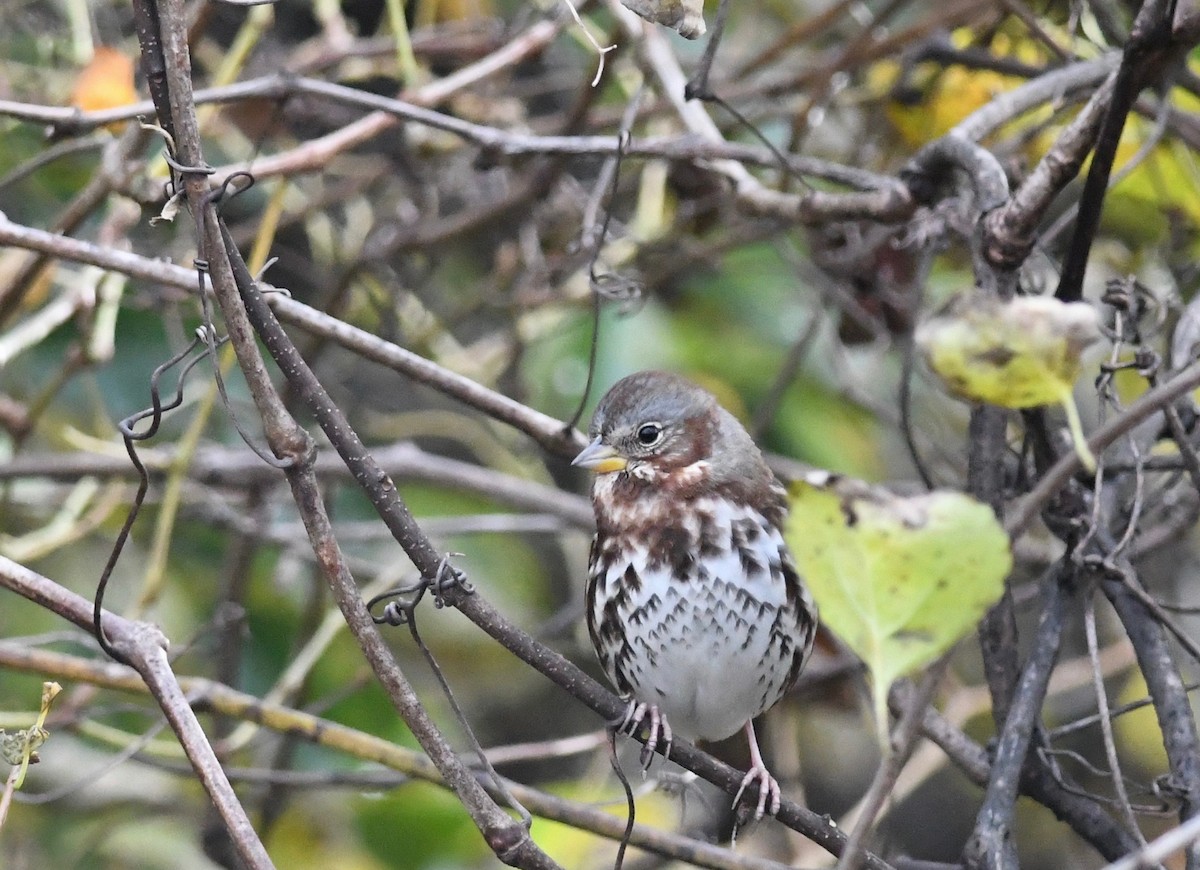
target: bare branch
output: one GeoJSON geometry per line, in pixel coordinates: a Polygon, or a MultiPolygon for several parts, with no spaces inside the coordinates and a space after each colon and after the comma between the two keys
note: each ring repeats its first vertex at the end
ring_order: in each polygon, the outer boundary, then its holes
{"type": "MultiPolygon", "coordinates": [[[[106,611],[104,623],[110,642],[121,652],[159,704],[221,817],[243,861],[251,868],[270,868],[274,866],[223,771],[221,765],[170,667],[166,654],[167,640],[157,628],[146,623],[132,622],[106,611]]],[[[0,585],[90,632],[92,628],[92,606],[90,602],[48,579],[0,555],[0,585]]]]}

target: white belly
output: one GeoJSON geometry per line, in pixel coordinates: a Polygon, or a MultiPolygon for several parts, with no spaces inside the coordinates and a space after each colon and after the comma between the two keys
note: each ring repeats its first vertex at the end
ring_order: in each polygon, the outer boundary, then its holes
{"type": "Polygon", "coordinates": [[[714,500],[695,505],[700,514],[709,513],[704,528],[681,526],[678,534],[692,538],[691,551],[704,556],[689,565],[677,559],[672,563],[623,537],[610,545],[631,556],[623,562],[611,562],[602,577],[593,575],[596,588],[590,619],[600,630],[594,639],[610,678],[637,700],[660,707],[676,733],[688,738],[723,739],[774,704],[786,689],[798,655],[803,656],[810,642],[811,626],[798,611],[796,591],[790,601],[784,577],[786,552],[781,535],[748,508],[731,508],[726,502],[714,500]],[[624,632],[620,643],[605,640],[605,621],[619,620],[624,632]]]}

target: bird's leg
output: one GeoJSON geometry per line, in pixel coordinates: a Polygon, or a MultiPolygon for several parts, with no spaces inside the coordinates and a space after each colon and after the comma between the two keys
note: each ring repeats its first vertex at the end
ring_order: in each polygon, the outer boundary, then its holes
{"type": "Polygon", "coordinates": [[[748,740],[751,757],[751,766],[742,781],[733,803],[735,808],[740,803],[743,793],[756,779],[759,783],[759,794],[754,817],[755,822],[760,820],[769,807],[769,815],[777,815],[781,804],[781,791],[778,782],[767,770],[758,745],[752,721],[748,721],[744,729],[748,740]]]}
{"type": "Polygon", "coordinates": [[[652,761],[655,749],[661,745],[664,758],[669,758],[673,740],[672,730],[666,718],[656,705],[651,705],[631,700],[622,719],[616,727],[616,731],[633,737],[644,724],[648,730],[648,736],[639,757],[643,772],[647,771],[652,761]]]}

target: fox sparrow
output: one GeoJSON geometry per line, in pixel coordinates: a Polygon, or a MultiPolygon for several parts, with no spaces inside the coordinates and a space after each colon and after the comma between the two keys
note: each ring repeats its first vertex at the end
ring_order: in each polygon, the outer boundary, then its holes
{"type": "Polygon", "coordinates": [[[795,568],[780,530],[787,508],[785,493],[745,429],[711,394],[679,376],[645,371],[619,380],[599,403],[590,428],[591,442],[573,462],[596,472],[592,493],[597,529],[591,552],[586,594],[587,626],[602,666],[630,707],[620,728],[632,734],[644,725],[649,730],[644,765],[658,745],[669,755],[673,734],[716,741],[745,728],[752,761],[737,797],[757,780],[759,791],[755,817],[779,811],[780,787],[765,767],[751,720],[775,704],[795,681],[812,647],[817,611],[795,568]]]}

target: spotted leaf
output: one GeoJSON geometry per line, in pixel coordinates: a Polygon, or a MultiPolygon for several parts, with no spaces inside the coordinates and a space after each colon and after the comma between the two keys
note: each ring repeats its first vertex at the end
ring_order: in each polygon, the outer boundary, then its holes
{"type": "Polygon", "coordinates": [[[649,21],[664,25],[675,30],[688,39],[695,39],[704,34],[706,29],[703,13],[703,0],[621,0],[622,5],[649,21]]]}
{"type": "Polygon", "coordinates": [[[821,473],[795,483],[790,490],[791,510],[785,534],[803,576],[816,600],[824,623],[860,656],[869,669],[881,739],[886,737],[886,697],[892,681],[932,662],[969,631],[1001,594],[1012,563],[1008,538],[989,507],[962,493],[942,490],[906,498],[847,478],[821,473]]]}
{"type": "Polygon", "coordinates": [[[951,393],[970,401],[985,402],[1009,408],[1025,408],[1058,403],[1064,408],[1077,452],[1086,466],[1093,470],[1096,463],[1085,441],[1072,391],[1081,371],[1083,351],[1101,337],[1098,314],[1092,306],[1083,302],[1065,303],[1050,297],[1019,297],[1007,302],[977,290],[957,296],[918,329],[915,337],[930,366],[951,393]]]}

